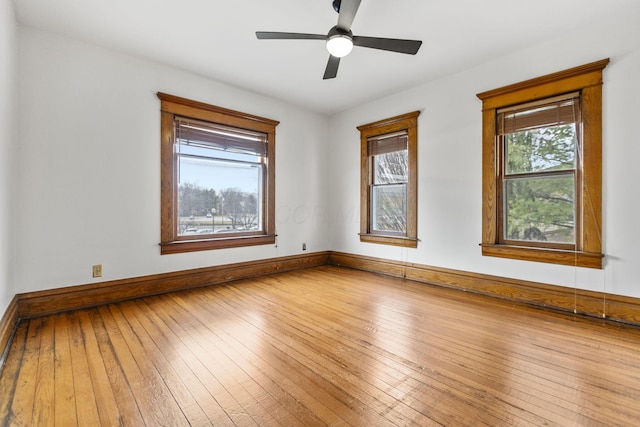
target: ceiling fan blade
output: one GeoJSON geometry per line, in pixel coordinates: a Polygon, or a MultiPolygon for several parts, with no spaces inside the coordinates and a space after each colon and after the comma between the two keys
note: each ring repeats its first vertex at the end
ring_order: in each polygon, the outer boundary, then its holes
{"type": "Polygon", "coordinates": [[[329,79],[335,78],[337,75],[338,67],[340,62],[340,58],[330,55],[325,71],[323,78],[324,80],[329,79]]]}
{"type": "Polygon", "coordinates": [[[347,32],[350,31],[351,26],[355,17],[357,11],[362,0],[342,0],[340,5],[339,12],[338,22],[336,27],[347,32]]]}
{"type": "Polygon", "coordinates": [[[353,42],[355,46],[358,46],[401,53],[414,55],[417,53],[423,41],[416,40],[394,39],[373,37],[353,36],[353,42]]]}
{"type": "Polygon", "coordinates": [[[326,40],[328,36],[324,35],[314,34],[297,33],[279,32],[275,32],[257,31],[256,35],[258,39],[288,39],[292,40],[295,39],[318,40],[326,40]]]}

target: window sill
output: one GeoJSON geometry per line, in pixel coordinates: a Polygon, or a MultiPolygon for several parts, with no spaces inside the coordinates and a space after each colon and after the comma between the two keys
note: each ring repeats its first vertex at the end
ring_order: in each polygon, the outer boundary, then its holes
{"type": "Polygon", "coordinates": [[[383,244],[405,247],[413,248],[417,248],[418,239],[416,238],[405,237],[397,236],[379,235],[369,234],[360,234],[360,241],[363,242],[383,244]]]}
{"type": "Polygon", "coordinates": [[[274,244],[276,235],[262,235],[256,236],[235,237],[211,239],[193,240],[179,240],[168,242],[164,242],[160,243],[161,249],[161,255],[188,252],[231,248],[260,245],[274,244]]]}
{"type": "Polygon", "coordinates": [[[492,244],[481,244],[483,256],[489,256],[521,260],[556,264],[573,266],[591,268],[602,269],[602,260],[605,254],[587,252],[573,251],[542,248],[536,248],[506,245],[492,244]]]}

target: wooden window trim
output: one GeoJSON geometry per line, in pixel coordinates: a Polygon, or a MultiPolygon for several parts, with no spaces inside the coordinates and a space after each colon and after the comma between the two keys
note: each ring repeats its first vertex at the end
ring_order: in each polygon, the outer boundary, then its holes
{"type": "Polygon", "coordinates": [[[482,191],[483,196],[482,209],[482,255],[592,268],[602,268],[602,97],[603,71],[609,62],[609,58],[478,94],[476,95],[483,103],[482,120],[483,124],[482,191]],[[496,139],[496,113],[498,109],[560,95],[576,91],[581,92],[582,112],[582,167],[580,181],[580,212],[581,234],[576,236],[576,250],[567,250],[506,245],[499,243],[499,232],[497,228],[499,211],[496,166],[498,159],[496,139]]]}
{"type": "Polygon", "coordinates": [[[412,248],[416,248],[418,243],[417,234],[417,121],[420,112],[416,111],[356,127],[360,131],[361,141],[361,172],[360,231],[359,235],[361,242],[384,244],[412,248]],[[369,216],[370,210],[369,184],[370,176],[370,159],[367,148],[367,140],[372,137],[388,134],[407,130],[407,141],[409,176],[407,187],[407,225],[406,236],[394,236],[371,232],[371,220],[369,216]]]}
{"type": "Polygon", "coordinates": [[[161,254],[167,254],[248,246],[270,244],[275,243],[275,127],[280,123],[277,121],[167,94],[158,91],[157,95],[161,102],[161,254]],[[177,165],[174,153],[174,120],[177,115],[261,132],[267,135],[268,143],[268,150],[266,162],[267,172],[267,181],[265,188],[263,212],[265,216],[265,231],[257,235],[242,235],[230,237],[202,238],[187,238],[177,235],[177,189],[176,185],[177,165]]]}

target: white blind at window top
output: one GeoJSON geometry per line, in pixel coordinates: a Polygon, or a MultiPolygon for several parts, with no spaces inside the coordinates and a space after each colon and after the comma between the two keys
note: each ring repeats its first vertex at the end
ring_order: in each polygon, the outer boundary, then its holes
{"type": "Polygon", "coordinates": [[[498,134],[502,135],[541,128],[567,124],[576,123],[580,121],[580,98],[578,93],[570,94],[523,105],[499,110],[497,117],[498,134]]]}
{"type": "Polygon", "coordinates": [[[176,129],[176,139],[179,144],[192,145],[213,149],[228,151],[247,154],[265,156],[267,153],[267,138],[266,134],[249,130],[231,127],[208,122],[199,121],[183,118],[177,118],[175,123],[176,129]]]}
{"type": "Polygon", "coordinates": [[[408,136],[406,130],[394,133],[367,138],[367,143],[368,155],[371,156],[379,155],[399,151],[406,150],[408,146],[408,136]]]}

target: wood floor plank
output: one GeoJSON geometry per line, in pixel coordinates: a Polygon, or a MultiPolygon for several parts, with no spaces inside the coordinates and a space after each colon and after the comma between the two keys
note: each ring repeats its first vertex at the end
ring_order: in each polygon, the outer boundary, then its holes
{"type": "MultiPolygon", "coordinates": [[[[205,300],[199,305],[197,312],[209,319],[215,320],[219,314],[242,326],[242,335],[228,331],[220,334],[220,338],[225,343],[224,350],[231,359],[242,361],[243,366],[252,366],[255,371],[253,375],[260,371],[275,378],[282,376],[287,372],[296,372],[310,368],[302,364],[295,358],[291,352],[282,352],[266,351],[257,337],[264,332],[259,329],[252,331],[245,320],[235,316],[223,306],[216,305],[213,300],[205,300]],[[261,360],[260,355],[268,352],[271,356],[269,361],[261,360]]],[[[336,415],[340,415],[341,407],[345,405],[357,414],[362,422],[370,422],[374,425],[383,421],[372,412],[358,413],[358,402],[351,396],[345,393],[321,376],[315,375],[312,370],[308,375],[313,377],[313,386],[316,391],[316,395],[324,395],[323,405],[330,407],[336,415]]],[[[290,380],[302,388],[310,387],[306,376],[290,377],[290,380]]],[[[270,349],[275,349],[274,342],[272,339],[270,349]]]]}
{"type": "Polygon", "coordinates": [[[44,319],[40,331],[41,336],[37,369],[35,377],[31,379],[35,382],[35,392],[33,410],[33,425],[44,426],[54,426],[55,414],[55,347],[55,317],[51,316],[44,319]],[[43,404],[45,402],[50,404],[43,404]]]}
{"type": "MultiPolygon", "coordinates": [[[[78,347],[83,346],[85,351],[86,367],[85,373],[90,381],[92,394],[98,414],[99,423],[88,423],[96,425],[108,426],[121,425],[126,420],[136,420],[135,415],[121,417],[121,410],[118,406],[114,392],[107,371],[108,361],[104,359],[100,350],[92,320],[87,310],[70,313],[72,328],[78,347]]],[[[80,361],[77,365],[73,364],[82,375],[80,361]]],[[[79,354],[76,359],[82,359],[79,354]]],[[[133,412],[138,415],[137,409],[133,412]]]]}
{"type": "MultiPolygon", "coordinates": [[[[19,425],[33,425],[33,411],[35,399],[35,379],[37,375],[38,365],[42,335],[41,330],[45,319],[39,318],[25,322],[28,326],[28,331],[26,344],[22,359],[20,363],[19,372],[12,395],[11,408],[9,414],[8,424],[19,425]]],[[[13,352],[15,343],[14,341],[11,349],[13,352]]],[[[5,370],[1,375],[5,376],[5,370]]]]}
{"type": "Polygon", "coordinates": [[[82,323],[83,330],[91,328],[85,332],[85,344],[90,354],[98,356],[95,365],[89,357],[92,375],[94,375],[94,389],[102,392],[101,398],[97,399],[101,422],[106,423],[108,418],[113,415],[112,411],[118,413],[119,423],[123,425],[145,425],[142,414],[135,398],[131,387],[116,355],[114,345],[111,341],[102,317],[97,309],[79,313],[82,323]],[[97,388],[109,384],[109,388],[112,392],[103,387],[97,388]],[[108,381],[103,383],[105,376],[108,381]],[[86,317],[90,318],[88,323],[86,317]],[[111,400],[112,396],[115,401],[111,400]]]}
{"type": "MultiPolygon", "coordinates": [[[[306,342],[306,346],[310,346],[311,352],[306,353],[313,358],[315,354],[322,354],[331,349],[337,341],[344,348],[349,348],[358,354],[358,359],[352,361],[340,360],[338,366],[343,375],[361,371],[366,367],[366,363],[361,356],[363,347],[369,349],[373,348],[369,342],[365,339],[355,342],[343,341],[344,337],[349,336],[343,332],[333,333],[339,329],[338,325],[319,320],[316,322],[317,328],[305,332],[306,336],[296,332],[294,342],[306,342]],[[320,342],[318,345],[314,344],[325,334],[329,334],[326,342],[320,342]]],[[[399,371],[392,371],[387,378],[379,368],[395,363],[393,359],[381,354],[366,352],[374,355],[372,362],[375,372],[368,378],[384,377],[382,384],[383,389],[379,390],[369,387],[363,387],[368,393],[376,396],[381,399],[386,397],[395,399],[389,392],[389,384],[395,381],[398,376],[410,378],[408,371],[402,372],[406,367],[403,361],[398,362],[399,371]]],[[[468,403],[463,400],[453,400],[448,402],[451,407],[457,407],[456,411],[449,417],[445,417],[448,422],[466,422],[461,418],[464,413],[464,406],[468,403]]],[[[374,401],[371,409],[386,412],[391,407],[389,416],[401,409],[405,409],[406,405],[400,405],[384,407],[384,402],[381,409],[374,401]]],[[[422,423],[428,418],[427,414],[438,413],[438,408],[433,407],[422,413],[422,423]]],[[[305,318],[293,331],[303,329],[306,325],[314,323],[305,318]]],[[[324,371],[329,366],[320,360],[315,365],[324,371]]],[[[283,318],[278,324],[285,324],[293,322],[283,318]]],[[[417,415],[414,408],[410,408],[413,416],[417,415]]],[[[324,318],[323,313],[318,313],[318,319],[324,318]]],[[[309,310],[304,310],[305,315],[310,315],[309,310]]],[[[441,384],[442,388],[447,389],[447,385],[441,384]]],[[[403,423],[408,423],[407,419],[403,419],[403,423]]],[[[448,397],[455,399],[455,395],[448,397]]],[[[304,363],[313,363],[309,360],[304,363]]],[[[289,301],[287,306],[293,302],[289,301]]],[[[412,419],[410,414],[408,419],[412,419]]]]}
{"type": "Polygon", "coordinates": [[[338,267],[322,266],[24,321],[20,323],[0,379],[0,426],[81,425],[349,426],[380,425],[405,426],[561,426],[640,425],[640,328],[527,306],[453,290],[338,267]]]}
{"type": "Polygon", "coordinates": [[[127,320],[115,304],[98,308],[99,313],[105,322],[105,327],[111,341],[120,365],[144,419],[153,424],[177,426],[187,426],[188,423],[174,398],[152,365],[148,355],[142,349],[137,337],[131,330],[127,320]]]}
{"type": "Polygon", "coordinates": [[[197,331],[197,323],[190,316],[184,317],[180,311],[180,307],[171,303],[171,310],[167,311],[167,304],[154,304],[154,298],[146,299],[154,312],[161,316],[163,321],[180,340],[177,348],[185,349],[180,353],[209,392],[224,409],[226,414],[233,424],[240,426],[254,426],[258,425],[247,412],[230,389],[234,384],[227,384],[226,378],[212,368],[214,364],[210,352],[202,344],[200,338],[204,334],[197,331]]]}
{"type": "Polygon", "coordinates": [[[55,328],[54,331],[54,357],[55,361],[54,370],[54,406],[53,406],[55,417],[54,425],[62,427],[78,426],[77,415],[76,402],[75,398],[76,392],[74,385],[74,380],[69,339],[69,327],[65,313],[53,316],[55,328]]]}
{"type": "MultiPolygon", "coordinates": [[[[188,346],[189,340],[185,335],[179,325],[177,319],[175,324],[171,314],[166,311],[168,305],[159,303],[156,299],[149,299],[143,302],[139,300],[138,304],[149,304],[145,312],[149,315],[159,316],[171,329],[176,331],[174,336],[186,341],[184,343],[180,342],[176,348],[180,356],[188,366],[192,369],[194,373],[211,392],[217,401],[226,408],[239,408],[238,404],[230,402],[231,396],[227,394],[225,389],[215,379],[210,371],[204,367],[196,357],[192,350],[197,352],[199,345],[192,348],[188,346]],[[214,383],[220,387],[213,388],[214,383]]],[[[300,402],[292,398],[290,394],[284,389],[282,383],[274,381],[269,382],[269,378],[264,378],[267,382],[270,391],[282,406],[278,413],[286,411],[295,417],[292,421],[285,425],[303,425],[307,426],[326,425],[322,422],[300,402]]],[[[243,425],[239,419],[238,425],[243,425]]],[[[237,409],[230,413],[239,412],[237,409]]],[[[202,360],[206,361],[206,357],[202,360]]]]}
{"type": "MultiPolygon", "coordinates": [[[[420,372],[413,372],[409,361],[405,359],[400,359],[380,351],[377,337],[373,337],[367,332],[366,322],[359,328],[352,329],[348,333],[345,327],[344,320],[347,316],[339,315],[343,319],[339,322],[323,325],[321,330],[309,333],[310,338],[317,335],[327,334],[328,342],[335,340],[341,341],[341,337],[351,337],[351,339],[342,342],[343,346],[348,347],[353,351],[357,352],[359,359],[365,362],[359,364],[359,369],[366,367],[368,361],[371,371],[371,376],[381,380],[385,385],[393,384],[398,377],[413,382],[416,375],[420,375],[420,372]]],[[[470,404],[468,399],[459,399],[450,394],[443,403],[459,408],[453,416],[460,417],[465,413],[464,407],[470,404]]],[[[436,388],[438,378],[429,380],[430,385],[436,388]]],[[[465,422],[464,420],[457,418],[447,420],[447,422],[465,422]]],[[[426,413],[437,412],[437,408],[430,408],[426,413]]],[[[420,382],[416,380],[412,387],[419,386],[420,382]]],[[[446,384],[439,384],[441,388],[446,388],[446,384]]],[[[425,400],[429,401],[429,396],[424,396],[425,400]]],[[[332,319],[333,316],[326,316],[332,319]]]]}
{"type": "MultiPolygon", "coordinates": [[[[206,321],[202,323],[202,319],[194,317],[201,321],[199,328],[186,327],[185,332],[194,337],[200,337],[199,344],[208,354],[208,366],[212,374],[219,377],[219,381],[226,383],[227,390],[253,420],[258,425],[278,425],[270,412],[264,409],[264,402],[272,399],[256,382],[253,378],[244,371],[238,360],[230,357],[226,351],[225,344],[215,330],[208,329],[206,321]],[[201,334],[202,328],[207,328],[208,333],[201,334]]],[[[185,311],[194,314],[189,308],[182,306],[183,300],[176,297],[177,301],[185,311]]]]}
{"type": "MultiPolygon", "coordinates": [[[[288,358],[293,358],[302,367],[310,368],[315,375],[329,381],[324,385],[330,393],[340,397],[341,402],[348,402],[351,411],[355,412],[359,420],[368,422],[374,425],[383,422],[378,415],[383,412],[396,423],[404,425],[412,425],[412,417],[417,414],[412,408],[408,408],[410,414],[407,418],[402,411],[383,402],[386,396],[379,393],[375,389],[367,388],[367,392],[362,393],[364,382],[350,371],[344,368],[348,366],[344,360],[338,361],[330,357],[326,357],[326,351],[322,344],[331,345],[325,342],[309,346],[309,342],[305,342],[303,337],[297,336],[293,343],[304,343],[305,346],[289,345],[291,334],[295,334],[297,328],[276,331],[262,327],[260,316],[254,313],[244,315],[247,311],[243,306],[233,305],[228,307],[220,306],[215,303],[220,298],[213,298],[205,302],[205,306],[214,311],[227,311],[229,315],[236,314],[248,323],[253,325],[260,334],[269,334],[271,346],[279,350],[281,354],[286,354],[288,358]]],[[[233,296],[232,289],[222,288],[215,290],[224,295],[233,296]]],[[[248,342],[246,334],[239,344],[246,346],[257,341],[255,338],[248,342]]],[[[237,298],[224,298],[225,303],[232,301],[237,302],[237,298]]],[[[322,340],[317,335],[313,341],[322,340]]],[[[255,303],[251,303],[252,307],[256,307],[255,303]]],[[[400,405],[400,409],[404,409],[404,405],[400,405]]],[[[238,351],[242,352],[241,346],[238,351]]]]}
{"type": "Polygon", "coordinates": [[[186,383],[190,370],[177,370],[178,364],[173,364],[164,357],[171,355],[160,351],[153,338],[138,320],[136,313],[140,310],[135,308],[135,303],[128,302],[117,306],[113,306],[111,310],[117,310],[123,315],[117,317],[122,324],[121,329],[126,328],[130,342],[129,346],[134,354],[138,355],[138,363],[146,372],[147,381],[151,378],[155,381],[163,383],[166,387],[167,391],[181,410],[188,424],[203,426],[213,424],[189,390],[189,384],[186,383]]]}
{"type": "MultiPolygon", "coordinates": [[[[95,390],[94,385],[94,381],[87,357],[88,352],[83,339],[83,335],[77,312],[64,313],[68,326],[69,338],[70,358],[72,370],[75,406],[77,414],[77,422],[79,426],[96,426],[105,424],[101,423],[98,408],[96,401],[96,396],[100,396],[100,392],[95,390]]],[[[117,421],[117,417],[111,420],[112,426],[117,421]]]]}
{"type": "MultiPolygon", "coordinates": [[[[563,415],[558,415],[557,417],[556,415],[556,420],[563,420],[565,419],[563,415]]],[[[575,414],[570,414],[573,416],[575,416],[575,414]]],[[[534,423],[537,423],[537,421],[534,421],[534,423]]],[[[442,353],[445,354],[447,353],[442,353]]],[[[520,422],[522,422],[521,420],[520,422]]]]}
{"type": "Polygon", "coordinates": [[[130,311],[145,329],[159,351],[165,359],[176,371],[180,372],[180,378],[184,385],[190,392],[209,420],[214,425],[229,425],[233,423],[221,405],[212,394],[204,383],[205,379],[199,373],[198,363],[190,350],[183,345],[179,338],[155,311],[150,308],[146,301],[138,300],[131,303],[130,311]]]}
{"type": "Polygon", "coordinates": [[[11,412],[11,408],[16,392],[19,374],[22,366],[26,359],[25,354],[27,346],[27,336],[29,329],[29,322],[21,322],[18,326],[16,330],[11,348],[11,357],[7,359],[2,371],[0,378],[0,391],[7,394],[0,401],[0,420],[5,420],[5,424],[14,417],[11,412]]]}

